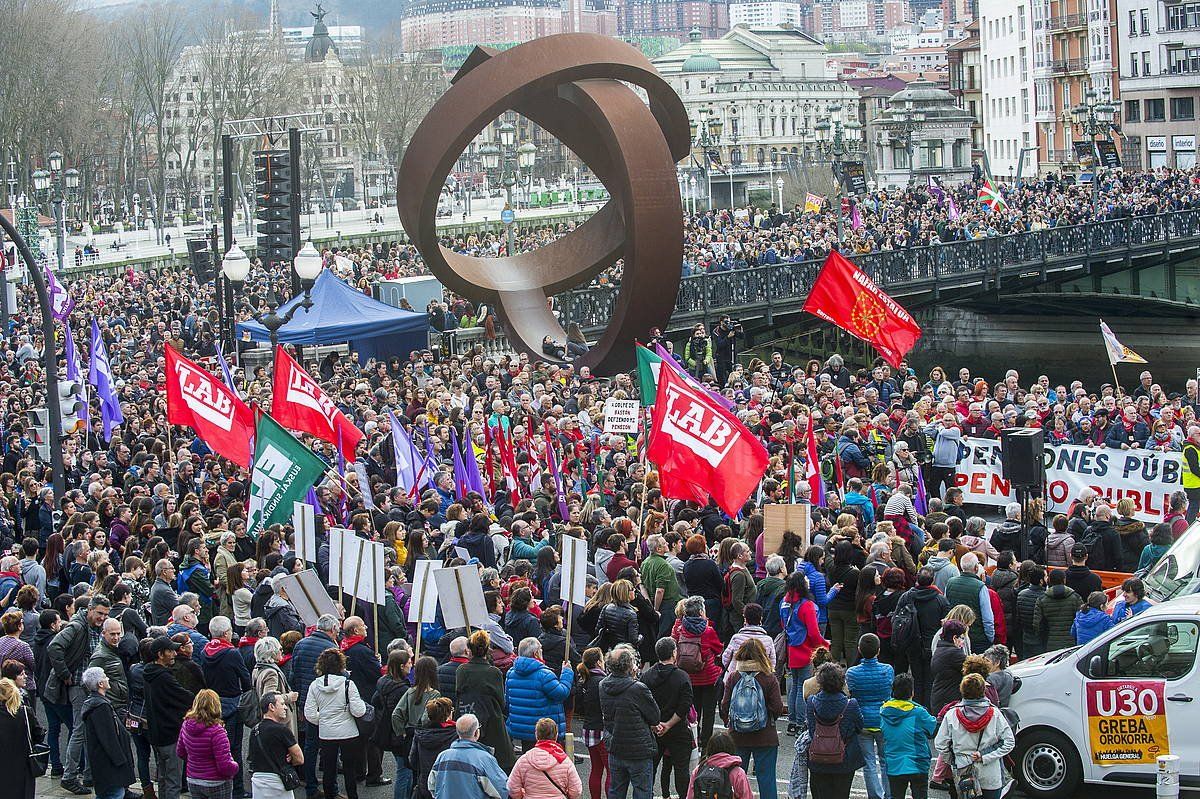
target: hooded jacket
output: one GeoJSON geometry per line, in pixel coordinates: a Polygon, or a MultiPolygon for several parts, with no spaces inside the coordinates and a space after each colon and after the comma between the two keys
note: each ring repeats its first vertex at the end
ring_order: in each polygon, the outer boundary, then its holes
{"type": "Polygon", "coordinates": [[[767,655],[768,661],[774,666],[775,657],[774,640],[761,625],[745,625],[731,637],[721,656],[721,664],[728,669],[740,646],[747,641],[753,639],[759,640],[762,644],[767,655]]]}
{"type": "Polygon", "coordinates": [[[1075,615],[1083,601],[1076,592],[1064,585],[1052,585],[1036,602],[1034,617],[1034,630],[1045,636],[1046,650],[1050,651],[1075,646],[1075,641],[1071,631],[1075,615]]]}
{"type": "Polygon", "coordinates": [[[959,686],[962,679],[962,667],[967,655],[951,641],[948,641],[938,636],[933,654],[930,667],[931,685],[929,706],[936,712],[948,704],[960,698],[959,686]]]}
{"type": "Polygon", "coordinates": [[[457,545],[467,550],[471,557],[478,559],[483,566],[489,568],[495,568],[497,563],[495,546],[490,534],[486,531],[469,531],[458,539],[457,545]]]}
{"type": "Polygon", "coordinates": [[[930,557],[926,564],[934,573],[934,585],[940,591],[944,593],[947,584],[950,580],[959,575],[959,570],[952,560],[948,557],[941,555],[935,555],[930,557]]]}
{"type": "Polygon", "coordinates": [[[990,538],[991,547],[997,551],[1011,550],[1017,557],[1018,563],[1026,558],[1026,543],[1021,531],[1021,522],[1013,520],[1006,520],[998,525],[992,532],[990,538]]]}
{"type": "Polygon", "coordinates": [[[1045,585],[1028,585],[1017,594],[1017,614],[1013,628],[1020,631],[1021,638],[1017,641],[1022,659],[1041,653],[1044,636],[1033,625],[1033,621],[1037,602],[1045,592],[1045,585]]]}
{"type": "Polygon", "coordinates": [[[223,699],[237,698],[252,687],[252,682],[243,657],[233,645],[220,639],[216,639],[207,643],[204,648],[201,663],[206,687],[213,690],[223,699]]]}
{"type": "Polygon", "coordinates": [[[1142,551],[1150,542],[1143,522],[1131,518],[1119,517],[1114,521],[1114,526],[1120,538],[1120,565],[1118,570],[1131,573],[1138,570],[1142,551]]]}
{"type": "Polygon", "coordinates": [[[316,678],[309,686],[307,698],[304,704],[304,716],[307,721],[318,726],[320,741],[348,740],[358,737],[358,729],[354,719],[362,717],[366,711],[366,706],[353,682],[341,674],[328,674],[316,678]]]}
{"type": "Polygon", "coordinates": [[[722,752],[701,759],[697,769],[692,775],[687,792],[687,799],[695,799],[694,788],[695,778],[701,766],[712,765],[728,770],[733,799],[753,799],[753,794],[748,776],[742,766],[741,758],[736,755],[727,754],[722,752]]]}
{"type": "Polygon", "coordinates": [[[659,722],[660,710],[648,686],[627,676],[609,675],[602,680],[599,687],[600,702],[604,727],[603,738],[609,753],[619,758],[646,760],[653,758],[658,749],[651,727],[659,722]]]}
{"type": "Polygon", "coordinates": [[[842,762],[837,764],[815,763],[809,760],[808,767],[809,771],[815,773],[851,774],[864,766],[864,757],[859,741],[859,735],[864,729],[862,714],[857,701],[842,694],[831,694],[821,690],[806,701],[806,716],[807,726],[810,731],[815,730],[816,723],[831,724],[841,715],[840,730],[845,746],[845,756],[842,762]]]}
{"type": "Polygon", "coordinates": [[[536,739],[535,728],[539,720],[546,717],[554,719],[561,730],[566,730],[564,703],[571,694],[574,678],[574,670],[566,667],[558,677],[545,663],[534,658],[518,657],[506,675],[506,697],[509,709],[507,727],[510,737],[525,740],[536,739]]]}
{"type": "MultiPolygon", "coordinates": [[[[1046,550],[1045,554],[1046,566],[1064,568],[1070,565],[1070,552],[1076,541],[1068,526],[1068,531],[1062,532],[1051,531],[1048,535],[1046,541],[1046,550]]],[[[1080,526],[1086,529],[1086,524],[1079,520],[1080,526]]]]}
{"type": "Polygon", "coordinates": [[[178,739],[183,720],[193,701],[194,695],[179,684],[171,670],[153,662],[145,665],[143,672],[144,692],[144,710],[147,723],[146,741],[153,746],[164,746],[174,744],[178,739]]]}
{"type": "Polygon", "coordinates": [[[767,715],[767,725],[761,730],[750,732],[740,732],[729,728],[729,733],[739,750],[748,748],[777,747],[780,742],[775,720],[789,712],[781,696],[779,682],[774,673],[762,673],[755,664],[748,661],[734,661],[734,667],[729,670],[723,682],[723,693],[718,707],[723,723],[729,727],[729,714],[733,691],[744,674],[753,674],[763,694],[767,715]]]}
{"type": "Polygon", "coordinates": [[[508,778],[507,785],[511,799],[578,799],[582,792],[582,783],[574,764],[559,744],[553,741],[542,741],[519,758],[508,778]]]}
{"type": "Polygon", "coordinates": [[[427,784],[428,776],[437,757],[451,746],[458,738],[454,723],[450,722],[444,725],[419,727],[415,731],[410,750],[407,754],[409,767],[413,772],[413,799],[433,799],[427,784]]]}
{"type": "Polygon", "coordinates": [[[937,721],[924,707],[909,700],[891,699],[883,703],[879,711],[881,731],[883,735],[887,775],[925,774],[929,771],[930,753],[930,743],[937,726],[937,721]]]}
{"type": "Polygon", "coordinates": [[[304,625],[295,609],[285,600],[275,595],[271,595],[266,604],[264,615],[271,636],[278,639],[289,630],[303,633],[304,625]]]}
{"type": "Polygon", "coordinates": [[[1015,627],[1016,613],[1016,605],[1019,579],[1019,575],[1011,569],[1004,569],[996,568],[989,578],[990,587],[999,597],[1006,627],[1011,628],[1015,627]]]}
{"type": "MultiPolygon", "coordinates": [[[[644,670],[639,680],[649,688],[660,710],[660,721],[665,723],[676,715],[685,722],[693,703],[693,688],[687,672],[672,664],[658,663],[644,670]]],[[[690,741],[691,733],[687,723],[677,723],[663,737],[665,742],[672,742],[678,739],[690,741]]],[[[589,685],[598,681],[590,678],[589,685]]]]}
{"type": "Polygon", "coordinates": [[[129,736],[123,725],[118,719],[112,704],[107,698],[97,693],[90,693],[84,701],[82,711],[85,747],[95,789],[97,793],[127,786],[134,781],[134,769],[129,736]]]}
{"type": "Polygon", "coordinates": [[[711,622],[704,616],[683,616],[674,623],[671,635],[677,643],[686,635],[700,638],[700,653],[703,666],[700,671],[689,674],[693,686],[703,687],[716,684],[720,678],[722,669],[718,662],[724,649],[721,641],[711,622]]]}
{"type": "Polygon", "coordinates": [[[1110,629],[1114,624],[1112,617],[1103,611],[1085,604],[1076,614],[1070,632],[1076,644],[1084,644],[1110,629]]]}
{"type": "Polygon", "coordinates": [[[238,765],[232,757],[228,735],[224,727],[218,724],[204,724],[194,719],[185,719],[176,746],[176,753],[181,758],[186,758],[186,777],[200,780],[223,781],[232,779],[238,773],[238,765]]]}

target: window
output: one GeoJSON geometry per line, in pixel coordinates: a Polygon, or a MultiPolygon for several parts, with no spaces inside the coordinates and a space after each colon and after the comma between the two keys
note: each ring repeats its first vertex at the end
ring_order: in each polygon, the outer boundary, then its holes
{"type": "Polygon", "coordinates": [[[1144,118],[1146,122],[1158,122],[1165,121],[1164,100],[1160,98],[1144,100],[1144,118]]]}
{"type": "Polygon", "coordinates": [[[1185,3],[1185,4],[1169,7],[1167,11],[1168,16],[1167,25],[1168,29],[1173,31],[1189,29],[1200,28],[1200,3],[1185,3]]]}
{"type": "Polygon", "coordinates": [[[1168,620],[1140,625],[1109,642],[1095,651],[1094,655],[1080,661],[1080,668],[1089,668],[1093,657],[1100,657],[1103,677],[1120,679],[1139,678],[1156,678],[1171,681],[1180,679],[1190,673],[1194,665],[1200,631],[1196,623],[1188,621],[1168,620]]]}
{"type": "Polygon", "coordinates": [[[1200,48],[1187,48],[1185,49],[1174,49],[1168,51],[1168,71],[1173,74],[1200,72],[1200,48]]]}
{"type": "Polygon", "coordinates": [[[1125,121],[1135,123],[1140,121],[1140,105],[1138,100],[1128,100],[1124,102],[1124,117],[1125,121]]]}
{"type": "Polygon", "coordinates": [[[925,168],[938,168],[942,167],[943,144],[941,140],[928,140],[922,144],[921,153],[921,166],[925,168]]]}
{"type": "Polygon", "coordinates": [[[1170,99],[1170,107],[1171,119],[1177,121],[1190,121],[1195,119],[1194,102],[1194,97],[1174,97],[1170,99]]]}
{"type": "Polygon", "coordinates": [[[1149,17],[1147,8],[1140,11],[1140,29],[1141,35],[1149,35],[1149,17]]]}
{"type": "Polygon", "coordinates": [[[1128,11],[1129,21],[1129,26],[1128,35],[1132,37],[1137,35],[1137,11],[1132,9],[1128,11]]]}
{"type": "Polygon", "coordinates": [[[1138,53],[1134,52],[1130,52],[1129,77],[1138,77],[1139,72],[1138,69],[1138,53]]]}
{"type": "Polygon", "coordinates": [[[1151,76],[1150,59],[1150,51],[1143,51],[1142,56],[1142,72],[1143,76],[1151,76]]]}

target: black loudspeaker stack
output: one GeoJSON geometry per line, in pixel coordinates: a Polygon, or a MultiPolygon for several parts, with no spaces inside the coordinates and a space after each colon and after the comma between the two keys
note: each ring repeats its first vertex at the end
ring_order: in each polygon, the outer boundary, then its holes
{"type": "Polygon", "coordinates": [[[1041,489],[1045,479],[1045,471],[1042,456],[1044,444],[1044,431],[1039,428],[1008,428],[1001,431],[1002,477],[1016,487],[1041,489]]]}

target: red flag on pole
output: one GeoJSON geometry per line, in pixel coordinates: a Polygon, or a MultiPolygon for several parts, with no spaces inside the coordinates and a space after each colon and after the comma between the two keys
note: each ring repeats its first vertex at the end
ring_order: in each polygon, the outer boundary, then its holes
{"type": "Polygon", "coordinates": [[[830,253],[806,300],[804,310],[834,324],[853,335],[874,345],[881,355],[895,369],[921,336],[921,330],[911,315],[893,299],[876,286],[870,278],[835,250],[830,253]]]}
{"type": "Polygon", "coordinates": [[[308,433],[320,439],[336,444],[347,462],[354,462],[357,445],[364,435],[345,415],[328,395],[286,351],[280,344],[276,350],[275,370],[273,384],[271,415],[279,424],[290,429],[308,433]]]}
{"type": "Polygon", "coordinates": [[[764,446],[739,420],[711,399],[705,391],[685,382],[670,369],[660,371],[648,456],[659,467],[661,488],[666,498],[698,500],[709,495],[726,514],[735,516],[756,488],[770,459],[764,446]]]}
{"type": "Polygon", "coordinates": [[[163,346],[166,366],[167,423],[190,426],[214,452],[241,466],[250,468],[255,426],[254,413],[222,381],[180,354],[172,346],[163,346]]]}

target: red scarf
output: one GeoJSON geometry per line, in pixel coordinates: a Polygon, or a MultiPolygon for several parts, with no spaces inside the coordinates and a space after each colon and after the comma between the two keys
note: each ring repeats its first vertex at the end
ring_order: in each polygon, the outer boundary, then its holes
{"type": "Polygon", "coordinates": [[[345,637],[340,643],[340,647],[343,652],[348,651],[348,649],[361,642],[366,639],[364,635],[354,635],[345,637]]]}
{"type": "Polygon", "coordinates": [[[965,730],[971,733],[979,733],[988,725],[995,711],[994,706],[989,706],[984,713],[980,715],[978,719],[974,720],[970,719],[961,707],[956,708],[955,712],[958,720],[965,730]]]}
{"type": "Polygon", "coordinates": [[[240,639],[238,645],[239,648],[250,646],[251,647],[255,646],[260,639],[256,637],[247,636],[240,639]]]}
{"type": "Polygon", "coordinates": [[[226,649],[233,649],[232,643],[219,639],[215,639],[208,642],[203,649],[205,655],[214,655],[226,649]]]}
{"type": "Polygon", "coordinates": [[[535,748],[542,750],[552,755],[555,759],[557,763],[563,763],[566,759],[566,754],[562,747],[555,741],[544,740],[536,742],[535,748]]]}

